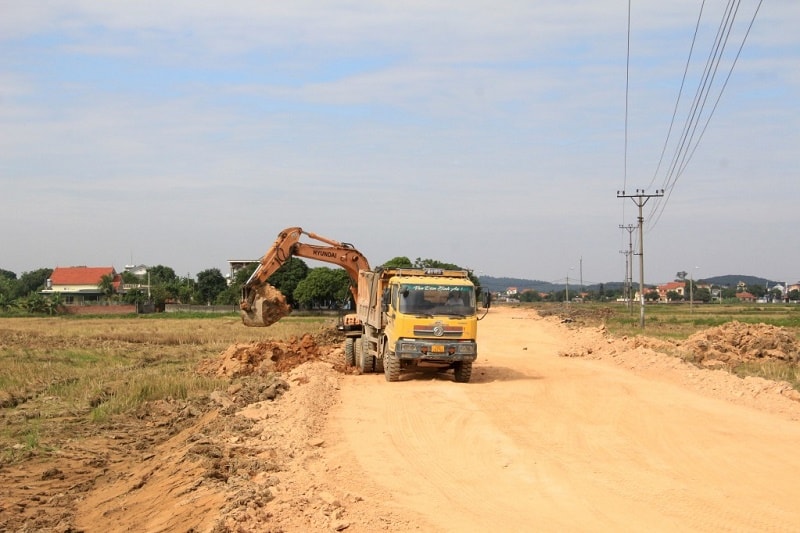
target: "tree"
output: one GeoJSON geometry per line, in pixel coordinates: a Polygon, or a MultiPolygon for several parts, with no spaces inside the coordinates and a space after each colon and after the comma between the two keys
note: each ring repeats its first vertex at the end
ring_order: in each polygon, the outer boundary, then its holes
{"type": "Polygon", "coordinates": [[[213,268],[202,271],[197,274],[197,291],[198,300],[203,303],[209,304],[215,301],[218,295],[227,288],[227,282],[218,268],[213,268]]]}
{"type": "Polygon", "coordinates": [[[527,290],[523,290],[520,294],[516,295],[521,302],[539,302],[543,300],[539,291],[529,289],[527,290]]]}
{"type": "Polygon", "coordinates": [[[398,256],[385,262],[382,266],[385,268],[413,268],[413,264],[409,258],[404,256],[398,256]]]}
{"type": "Polygon", "coordinates": [[[794,290],[789,291],[788,296],[790,301],[796,301],[800,300],[800,290],[796,289],[792,289],[794,290]]]}
{"type": "Polygon", "coordinates": [[[41,314],[48,311],[48,306],[47,299],[42,295],[34,292],[23,298],[20,305],[29,313],[34,314],[41,314]]]}
{"type": "Polygon", "coordinates": [[[711,301],[711,292],[708,288],[704,287],[699,288],[695,287],[694,291],[693,296],[694,301],[698,301],[702,302],[707,303],[711,301]]]}
{"type": "Polygon", "coordinates": [[[667,300],[671,302],[676,301],[680,301],[682,298],[681,294],[674,290],[671,290],[666,293],[667,299],[667,300]]]}
{"type": "Polygon", "coordinates": [[[143,280],[133,273],[129,271],[123,271],[120,275],[121,280],[123,284],[141,284],[143,280]]]}
{"type": "Polygon", "coordinates": [[[724,287],[720,289],[721,291],[721,297],[723,300],[736,298],[736,288],[730,287],[724,287]]]}
{"type": "Polygon", "coordinates": [[[692,295],[697,292],[698,288],[697,286],[697,282],[690,280],[685,280],[684,291],[685,299],[688,299],[689,295],[692,295]]]}
{"type": "Polygon", "coordinates": [[[298,286],[309,274],[309,266],[302,260],[295,257],[291,257],[286,261],[268,278],[267,282],[279,290],[285,297],[289,305],[296,307],[298,303],[294,295],[295,291],[298,286]]]}
{"type": "Polygon", "coordinates": [[[17,279],[16,273],[7,270],[1,269],[0,270],[0,279],[4,279],[14,281],[18,280],[17,279]]]}
{"type": "Polygon", "coordinates": [[[754,295],[756,298],[760,298],[766,295],[766,288],[763,286],[757,284],[755,285],[747,285],[746,289],[749,293],[754,295]]]}
{"type": "Polygon", "coordinates": [[[47,313],[52,316],[60,313],[64,310],[62,303],[62,297],[61,293],[54,293],[45,299],[44,306],[47,313]]]}
{"type": "Polygon", "coordinates": [[[174,289],[175,295],[180,303],[185,304],[189,304],[196,300],[196,294],[197,282],[189,277],[183,278],[176,282],[176,284],[169,287],[170,292],[174,289]]]}
{"type": "Polygon", "coordinates": [[[115,292],[114,283],[114,275],[109,273],[102,276],[97,286],[103,295],[107,300],[111,298],[115,292]]]}
{"type": "Polygon", "coordinates": [[[349,276],[344,269],[333,269],[325,267],[311,269],[306,278],[298,284],[293,294],[296,301],[303,307],[310,308],[318,306],[327,306],[333,304],[338,307],[345,303],[350,294],[349,290],[350,282],[349,276]]]}
{"type": "Polygon", "coordinates": [[[53,269],[42,268],[37,270],[23,273],[18,280],[16,296],[21,297],[28,296],[29,294],[37,292],[44,289],[46,281],[52,275],[53,269]]]}
{"type": "MultiPolygon", "coordinates": [[[[649,291],[645,293],[644,297],[646,301],[654,302],[659,300],[660,298],[658,291],[649,291]]],[[[669,292],[673,292],[675,291],[671,291],[669,292]]],[[[680,297],[680,295],[677,296],[680,297]]]]}
{"type": "Polygon", "coordinates": [[[12,306],[16,296],[17,284],[15,279],[11,279],[6,277],[0,276],[0,311],[8,310],[12,306]]]}
{"type": "Polygon", "coordinates": [[[0,311],[4,312],[9,310],[15,306],[15,300],[11,298],[7,292],[0,290],[0,311]]]}
{"type": "Polygon", "coordinates": [[[676,281],[685,281],[688,274],[686,271],[681,271],[676,273],[676,281]]]}
{"type": "Polygon", "coordinates": [[[122,300],[124,303],[131,304],[137,304],[145,302],[147,299],[147,295],[142,289],[138,288],[133,289],[129,290],[123,295],[122,300]]]}
{"type": "Polygon", "coordinates": [[[169,285],[174,283],[179,280],[173,269],[167,266],[157,265],[152,267],[148,268],[149,281],[151,285],[169,285]]]}

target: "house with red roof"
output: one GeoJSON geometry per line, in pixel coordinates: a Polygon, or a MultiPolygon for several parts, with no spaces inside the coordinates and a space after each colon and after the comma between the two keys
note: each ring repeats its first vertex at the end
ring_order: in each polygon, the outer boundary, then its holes
{"type": "Polygon", "coordinates": [[[77,266],[73,267],[56,267],[47,281],[46,286],[42,293],[48,295],[61,295],[63,305],[83,305],[89,303],[97,303],[103,298],[104,294],[100,286],[104,276],[112,276],[112,285],[114,292],[118,292],[121,285],[121,276],[115,271],[114,267],[96,267],[77,266]]]}
{"type": "Polygon", "coordinates": [[[673,292],[677,293],[682,298],[686,298],[685,289],[686,282],[682,281],[673,281],[675,282],[670,282],[660,285],[659,284],[657,288],[659,295],[659,300],[663,302],[667,302],[669,300],[668,293],[673,292]]]}
{"type": "Polygon", "coordinates": [[[744,291],[736,293],[736,297],[739,301],[746,302],[755,302],[757,298],[756,297],[756,296],[751,293],[744,291]]]}

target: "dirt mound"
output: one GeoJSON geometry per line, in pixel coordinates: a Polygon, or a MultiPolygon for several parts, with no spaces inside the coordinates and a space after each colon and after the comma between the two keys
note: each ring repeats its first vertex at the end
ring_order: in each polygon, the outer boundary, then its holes
{"type": "Polygon", "coordinates": [[[319,360],[332,362],[337,359],[337,355],[341,355],[341,347],[331,344],[319,344],[311,334],[305,334],[301,338],[291,337],[288,342],[272,341],[265,341],[249,343],[239,343],[231,345],[217,358],[204,360],[198,366],[197,371],[204,375],[233,378],[242,376],[257,375],[263,376],[276,372],[286,372],[306,362],[319,360]]]}
{"type": "Polygon", "coordinates": [[[694,334],[681,344],[680,352],[692,361],[706,365],[737,363],[761,359],[773,359],[796,363],[800,358],[797,338],[783,328],[764,324],[749,324],[733,321],[720,326],[707,329],[694,334]]]}

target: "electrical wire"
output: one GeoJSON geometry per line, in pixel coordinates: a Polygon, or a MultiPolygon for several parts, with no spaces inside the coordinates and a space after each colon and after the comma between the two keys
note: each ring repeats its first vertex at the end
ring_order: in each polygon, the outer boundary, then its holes
{"type": "Polygon", "coordinates": [[[646,189],[652,188],[659,171],[664,158],[678,111],[690,64],[697,38],[705,4],[705,0],[702,1],[697,20],[688,56],[686,61],[682,78],[672,116],[665,141],[661,153],[660,157],[652,178],[646,189]]]}
{"type": "MultiPolygon", "coordinates": [[[[723,83],[708,114],[704,118],[704,112],[726,48],[732,32],[737,14],[741,5],[741,0],[730,0],[721,21],[699,85],[682,133],[665,178],[663,187],[667,194],[659,198],[653,207],[654,217],[650,217],[649,231],[653,229],[661,218],[678,180],[686,170],[700,143],[720,102],[764,0],[759,0],[723,83]]],[[[673,124],[671,123],[665,147],[669,140],[673,124]]],[[[697,25],[699,26],[703,11],[702,5],[697,25]]],[[[676,110],[681,96],[679,92],[676,110]]],[[[692,51],[695,44],[693,38],[692,51]]],[[[660,168],[661,160],[656,168],[660,168]]],[[[681,93],[684,85],[682,81],[681,93]]],[[[690,49],[690,60],[692,54],[690,49]]]]}
{"type": "Polygon", "coordinates": [[[718,27],[713,46],[709,54],[699,83],[696,89],[689,113],[685,119],[682,133],[672,158],[662,188],[668,193],[657,202],[652,210],[657,214],[650,224],[648,231],[655,227],[661,216],[674,188],[675,182],[672,180],[679,162],[690,144],[690,138],[689,133],[702,113],[701,102],[705,101],[704,96],[710,89],[713,78],[712,72],[716,74],[716,67],[724,49],[722,36],[726,34],[725,27],[732,23],[733,0],[729,0],[722,19],[718,27]]]}
{"type": "MultiPolygon", "coordinates": [[[[626,58],[626,71],[625,94],[624,119],[624,134],[623,179],[623,186],[621,190],[625,191],[627,185],[628,141],[628,129],[629,89],[630,53],[631,17],[631,0],[628,0],[627,19],[627,35],[626,58]]],[[[622,203],[622,219],[624,225],[625,217],[625,210],[626,202],[622,203]]],[[[624,234],[620,232],[621,243],[624,244],[624,234]]]]}

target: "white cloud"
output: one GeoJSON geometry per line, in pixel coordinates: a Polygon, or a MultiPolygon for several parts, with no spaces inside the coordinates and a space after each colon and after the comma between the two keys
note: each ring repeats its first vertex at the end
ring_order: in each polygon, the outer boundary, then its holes
{"type": "MultiPolygon", "coordinates": [[[[587,280],[619,279],[619,224],[634,221],[632,208],[616,198],[626,164],[628,189],[649,184],[668,128],[699,5],[689,0],[633,6],[627,162],[624,157],[626,6],[615,2],[289,2],[86,2],[1,2],[0,37],[7,51],[0,63],[0,225],[15,225],[14,204],[36,205],[39,218],[30,228],[0,239],[5,270],[30,270],[55,262],[54,251],[72,257],[127,257],[132,246],[153,262],[192,272],[223,264],[228,256],[259,256],[282,227],[294,225],[358,245],[375,262],[399,255],[442,258],[494,274],[557,279],[583,254],[587,280]]],[[[765,3],[702,144],[669,201],[653,238],[654,280],[673,276],[673,249],[712,270],[740,262],[758,276],[757,265],[724,245],[745,236],[747,242],[791,241],[797,193],[794,154],[798,141],[798,3],[784,1],[765,3]],[[702,233],[682,227],[688,217],[723,238],[710,247],[702,233]],[[741,214],[762,208],[775,214],[754,222],[741,214]]],[[[708,4],[705,32],[715,29],[721,7],[708,4]]],[[[800,259],[788,251],[782,268],[788,270],[800,259]]],[[[742,5],[742,22],[756,3],[742,5]]]]}

